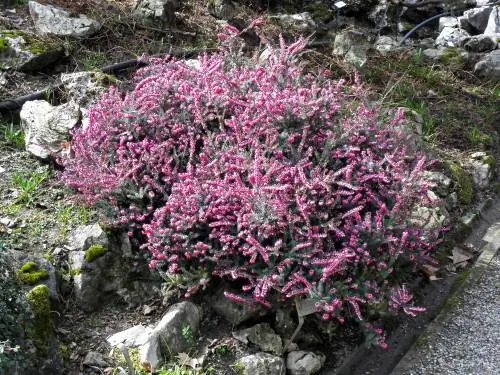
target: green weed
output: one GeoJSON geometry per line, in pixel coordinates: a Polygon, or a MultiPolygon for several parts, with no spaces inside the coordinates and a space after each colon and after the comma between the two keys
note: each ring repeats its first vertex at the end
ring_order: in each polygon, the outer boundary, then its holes
{"type": "Polygon", "coordinates": [[[26,177],[21,173],[17,173],[13,175],[12,182],[15,188],[19,190],[19,193],[15,200],[14,204],[28,204],[32,202],[36,196],[38,187],[46,180],[49,178],[51,173],[49,169],[45,168],[42,170],[36,170],[26,177]]]}
{"type": "Polygon", "coordinates": [[[25,144],[25,138],[24,131],[15,126],[12,122],[8,124],[4,123],[0,123],[0,132],[2,133],[3,139],[7,144],[19,149],[23,149],[25,144]]]}

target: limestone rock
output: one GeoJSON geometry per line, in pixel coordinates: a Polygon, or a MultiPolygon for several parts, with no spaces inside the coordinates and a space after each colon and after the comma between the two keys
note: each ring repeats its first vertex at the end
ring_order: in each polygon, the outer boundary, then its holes
{"type": "Polygon", "coordinates": [[[498,41],[500,37],[500,7],[498,4],[497,6],[493,8],[489,16],[489,18],[485,29],[483,33],[485,35],[491,37],[495,40],[498,41]]]}
{"type": "Polygon", "coordinates": [[[411,223],[422,228],[432,230],[436,230],[441,228],[446,225],[449,221],[449,215],[444,207],[428,207],[420,206],[415,209],[411,214],[410,219],[411,223]]]}
{"type": "Polygon", "coordinates": [[[38,31],[44,34],[51,34],[59,36],[65,36],[83,38],[90,36],[95,33],[100,29],[100,24],[96,21],[84,15],[80,15],[77,17],[72,17],[69,12],[53,6],[40,4],[34,1],[30,1],[28,2],[30,14],[38,31]]]}
{"type": "Polygon", "coordinates": [[[286,361],[286,365],[289,375],[310,375],[316,373],[320,370],[323,365],[325,361],[325,355],[318,355],[314,353],[305,351],[293,351],[288,354],[286,361]]]}
{"type": "Polygon", "coordinates": [[[358,68],[364,66],[367,60],[367,52],[371,46],[371,38],[366,33],[361,30],[347,30],[336,35],[334,42],[333,55],[343,56],[346,61],[358,68]]]}
{"type": "Polygon", "coordinates": [[[158,341],[158,337],[152,328],[141,325],[137,325],[108,337],[106,341],[113,347],[119,348],[121,350],[133,348],[137,348],[139,353],[139,362],[145,367],[157,368],[160,364],[161,360],[161,354],[158,341]]]}
{"type": "Polygon", "coordinates": [[[134,13],[138,16],[144,20],[148,21],[155,20],[163,20],[168,21],[173,20],[175,16],[174,12],[180,8],[181,2],[180,0],[137,0],[134,9],[134,13]]]}
{"type": "Polygon", "coordinates": [[[155,334],[157,334],[159,342],[163,349],[165,354],[175,355],[189,348],[193,343],[188,341],[181,332],[187,324],[192,335],[196,335],[199,329],[201,317],[201,313],[198,307],[194,304],[192,302],[184,301],[171,306],[167,312],[156,326],[154,330],[155,334]]]}
{"type": "Polygon", "coordinates": [[[287,29],[304,34],[308,34],[312,33],[316,31],[317,26],[310,13],[306,12],[296,14],[282,14],[270,17],[276,20],[285,30],[287,29]]]}
{"type": "Polygon", "coordinates": [[[446,197],[450,193],[450,189],[452,180],[441,172],[433,171],[424,171],[422,175],[423,179],[429,184],[430,189],[434,190],[438,195],[442,197],[446,197]]]}
{"type": "Polygon", "coordinates": [[[0,31],[0,68],[4,68],[11,67],[18,70],[28,72],[37,71],[44,68],[58,60],[63,55],[63,48],[55,43],[43,41],[39,40],[36,36],[23,31],[16,30],[14,31],[0,31]]]}
{"type": "Polygon", "coordinates": [[[450,27],[455,28],[459,26],[459,21],[457,17],[443,17],[439,18],[439,25],[438,29],[440,33],[445,27],[450,27]]]}
{"type": "Polygon", "coordinates": [[[492,157],[488,157],[485,152],[477,152],[471,155],[472,175],[472,179],[474,184],[479,188],[483,188],[489,185],[492,174],[492,165],[487,161],[492,157]]]}
{"type": "Polygon", "coordinates": [[[224,20],[228,20],[235,17],[236,13],[236,9],[235,6],[231,0],[210,0],[207,5],[209,13],[216,18],[224,20]]]}
{"type": "Polygon", "coordinates": [[[381,54],[385,54],[394,50],[398,49],[399,45],[397,41],[394,39],[388,36],[380,36],[376,41],[374,45],[376,50],[380,52],[381,54]]]}
{"type": "Polygon", "coordinates": [[[71,101],[79,105],[82,110],[82,108],[87,108],[96,101],[100,94],[104,91],[104,87],[99,80],[99,73],[93,72],[78,72],[72,73],[61,74],[61,81],[63,84],[67,94],[71,101]]]}
{"type": "Polygon", "coordinates": [[[493,8],[490,6],[483,6],[471,9],[465,11],[463,15],[467,20],[470,25],[480,33],[484,32],[486,28],[490,14],[493,8]]]}
{"type": "Polygon", "coordinates": [[[109,242],[106,234],[103,230],[99,224],[92,224],[90,225],[83,225],[79,226],[72,231],[69,235],[67,241],[66,248],[70,250],[84,251],[88,247],[93,244],[99,243],[105,245],[109,242]]]}
{"type": "Polygon", "coordinates": [[[436,39],[435,44],[436,46],[449,47],[455,47],[460,45],[461,41],[470,36],[466,31],[461,29],[450,27],[444,27],[440,34],[436,39]]]}
{"type": "Polygon", "coordinates": [[[108,367],[108,363],[106,361],[104,357],[101,353],[93,351],[89,351],[86,355],[83,361],[83,365],[86,366],[95,366],[105,368],[103,367],[108,367]]]}
{"type": "Polygon", "coordinates": [[[462,41],[462,45],[465,50],[472,52],[485,52],[494,50],[497,46],[497,42],[491,37],[486,35],[481,34],[481,35],[474,36],[467,38],[462,41]]]}
{"type": "Polygon", "coordinates": [[[280,356],[283,352],[283,346],[281,338],[272,329],[268,323],[262,323],[243,330],[238,333],[239,336],[244,338],[256,345],[263,351],[272,353],[280,356]]]}
{"type": "Polygon", "coordinates": [[[263,314],[263,310],[260,306],[240,303],[237,303],[225,297],[222,291],[213,296],[210,303],[215,312],[225,318],[229,322],[234,325],[238,325],[245,321],[250,319],[255,318],[263,314]]]}
{"type": "Polygon", "coordinates": [[[480,61],[475,64],[474,69],[474,73],[481,77],[487,78],[496,81],[500,81],[500,50],[497,49],[483,56],[480,61]]]}
{"type": "Polygon", "coordinates": [[[75,104],[69,103],[63,104],[55,107],[43,100],[28,101],[23,105],[20,113],[21,125],[25,132],[25,140],[26,150],[38,157],[44,159],[48,158],[54,153],[58,153],[62,151],[62,143],[68,139],[69,131],[78,123],[80,116],[79,108],[75,104]]]}
{"type": "Polygon", "coordinates": [[[250,355],[242,358],[238,361],[244,368],[241,375],[285,375],[286,370],[285,365],[283,358],[265,353],[260,352],[253,355],[250,355]]]}

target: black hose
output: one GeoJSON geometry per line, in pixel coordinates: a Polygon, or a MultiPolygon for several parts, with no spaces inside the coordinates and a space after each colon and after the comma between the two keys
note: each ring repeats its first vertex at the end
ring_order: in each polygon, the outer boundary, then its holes
{"type": "Polygon", "coordinates": [[[421,27],[434,20],[451,14],[451,12],[446,12],[439,14],[429,18],[423,21],[411,29],[403,38],[400,42],[399,44],[400,46],[417,30],[421,27]]]}
{"type": "MultiPolygon", "coordinates": [[[[0,112],[5,111],[15,111],[20,109],[25,102],[29,101],[42,99],[46,98],[47,94],[61,89],[65,86],[61,83],[52,85],[40,91],[27,95],[16,98],[8,99],[0,102],[0,112]]],[[[102,73],[111,73],[133,68],[138,68],[147,64],[140,59],[136,58],[110,65],[105,66],[99,69],[102,73]]],[[[174,50],[161,54],[153,55],[153,57],[162,57],[166,54],[176,57],[189,58],[205,52],[212,52],[218,50],[215,48],[204,48],[206,49],[183,50],[174,50]]]]}

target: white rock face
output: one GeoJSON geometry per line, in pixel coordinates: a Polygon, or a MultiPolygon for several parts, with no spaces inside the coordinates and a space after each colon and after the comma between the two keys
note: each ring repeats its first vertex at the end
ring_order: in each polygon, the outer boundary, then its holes
{"type": "Polygon", "coordinates": [[[363,67],[367,60],[367,52],[371,46],[370,38],[361,30],[348,30],[336,35],[334,42],[333,54],[336,55],[343,56],[346,61],[358,68],[363,67]]]}
{"type": "Polygon", "coordinates": [[[242,373],[244,375],[285,375],[286,370],[285,365],[283,358],[269,354],[260,352],[253,355],[250,355],[242,358],[238,361],[245,367],[242,373]]]}
{"type": "Polygon", "coordinates": [[[99,80],[95,72],[77,72],[75,73],[65,73],[61,74],[61,81],[64,85],[66,93],[73,102],[77,103],[80,107],[87,108],[96,101],[98,97],[104,90],[104,86],[100,84],[99,80]]]}
{"type": "Polygon", "coordinates": [[[464,30],[447,26],[443,28],[443,29],[439,35],[436,39],[435,44],[437,46],[450,47],[454,47],[459,46],[461,41],[470,36],[471,35],[464,30]]]}
{"type": "Polygon", "coordinates": [[[62,151],[62,143],[68,139],[69,131],[78,123],[80,116],[80,111],[77,105],[72,103],[65,104],[54,107],[44,100],[28,101],[23,106],[20,113],[21,125],[25,133],[25,142],[26,150],[38,157],[44,159],[48,159],[51,155],[62,151]]]}
{"type": "Polygon", "coordinates": [[[317,373],[321,368],[325,361],[325,355],[318,355],[314,353],[305,351],[293,351],[288,354],[286,361],[287,370],[290,375],[309,375],[317,373]]]}
{"type": "Polygon", "coordinates": [[[179,9],[181,4],[181,0],[136,0],[134,13],[145,20],[172,20],[175,16],[174,12],[179,9]]]}
{"type": "Polygon", "coordinates": [[[483,33],[485,35],[491,37],[495,39],[500,38],[500,6],[495,6],[492,10],[489,16],[488,22],[486,27],[483,33]]]}
{"type": "Polygon", "coordinates": [[[492,6],[482,6],[480,7],[471,9],[464,11],[464,17],[466,17],[469,24],[476,29],[479,33],[483,33],[486,28],[490,14],[492,10],[492,6]]]}
{"type": "Polygon", "coordinates": [[[475,64],[474,73],[481,77],[483,77],[498,81],[500,81],[500,50],[496,50],[492,51],[481,58],[481,60],[475,64]]]}
{"type": "Polygon", "coordinates": [[[445,27],[451,27],[455,28],[459,26],[459,21],[457,17],[443,17],[439,18],[439,29],[440,33],[445,27]]]}
{"type": "Polygon", "coordinates": [[[97,32],[100,28],[100,24],[96,21],[84,15],[79,15],[79,17],[71,17],[69,12],[53,6],[43,5],[33,1],[28,2],[30,14],[38,31],[45,34],[51,34],[59,36],[67,36],[81,38],[85,38],[97,32]]]}

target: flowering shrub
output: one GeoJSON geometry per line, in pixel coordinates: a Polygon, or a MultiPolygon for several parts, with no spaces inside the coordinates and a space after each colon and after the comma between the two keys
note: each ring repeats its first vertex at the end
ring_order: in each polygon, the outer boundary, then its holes
{"type": "Polygon", "coordinates": [[[409,213],[425,195],[426,187],[419,176],[427,165],[424,157],[405,147],[405,134],[396,128],[403,115],[399,112],[388,122],[379,121],[376,110],[364,106],[366,92],[356,76],[352,82],[329,80],[326,73],[306,74],[296,58],[306,43],[304,39],[289,45],[281,41],[280,49],[270,49],[268,62],[261,64],[225,49],[218,54],[200,57],[196,65],[172,59],[151,59],[148,66],[138,71],[134,91],[124,95],[112,88],[89,112],[89,126],[74,134],[71,159],[65,161],[64,181],[78,189],[90,202],[105,201],[112,207],[115,224],[126,226],[145,237],[144,248],[151,253],[151,267],[168,269],[171,274],[203,269],[209,276],[189,288],[188,295],[207,284],[211,276],[233,280],[241,287],[241,294],[226,293],[227,297],[242,303],[259,303],[270,308],[276,299],[283,301],[297,297],[315,299],[317,312],[326,320],[334,319],[342,323],[347,318],[357,320],[379,345],[385,346],[382,330],[373,324],[371,310],[400,310],[412,316],[423,309],[410,305],[411,298],[396,276],[404,263],[416,263],[429,254],[436,234],[410,224],[409,213]]]}

